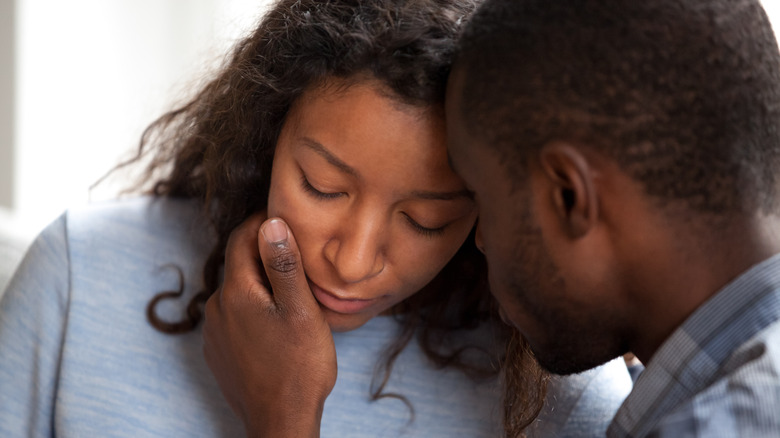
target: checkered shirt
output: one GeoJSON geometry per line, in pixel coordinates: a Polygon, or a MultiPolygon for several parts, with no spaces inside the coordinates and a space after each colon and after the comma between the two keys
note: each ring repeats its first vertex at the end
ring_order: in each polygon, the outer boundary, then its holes
{"type": "Polygon", "coordinates": [[[780,437],[780,253],[753,267],[724,288],[700,307],[668,338],[651,359],[616,415],[607,432],[607,437],[780,437]]]}

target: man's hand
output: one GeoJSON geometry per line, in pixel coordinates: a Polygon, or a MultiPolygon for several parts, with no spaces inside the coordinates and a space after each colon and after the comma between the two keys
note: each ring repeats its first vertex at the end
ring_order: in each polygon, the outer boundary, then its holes
{"type": "Polygon", "coordinates": [[[222,287],[212,295],[206,304],[203,332],[205,359],[229,404],[243,421],[249,436],[298,437],[318,436],[323,404],[336,382],[336,354],[331,332],[308,286],[297,245],[287,225],[280,219],[271,219],[263,223],[264,215],[254,215],[231,234],[226,250],[225,275],[222,287]]]}

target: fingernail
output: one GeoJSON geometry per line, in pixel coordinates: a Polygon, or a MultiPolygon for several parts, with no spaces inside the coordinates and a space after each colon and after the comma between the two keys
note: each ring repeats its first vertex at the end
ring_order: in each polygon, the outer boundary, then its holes
{"type": "Polygon", "coordinates": [[[263,236],[268,243],[278,246],[285,244],[288,238],[288,233],[286,225],[280,219],[274,219],[267,223],[266,223],[262,229],[263,236]]]}

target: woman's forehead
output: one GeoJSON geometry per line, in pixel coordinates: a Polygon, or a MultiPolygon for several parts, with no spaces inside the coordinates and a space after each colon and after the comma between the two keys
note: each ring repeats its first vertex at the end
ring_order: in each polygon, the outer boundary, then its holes
{"type": "Polygon", "coordinates": [[[443,114],[398,108],[396,101],[385,96],[370,84],[363,83],[332,93],[311,96],[304,102],[293,110],[282,134],[283,142],[305,153],[321,156],[323,165],[329,165],[368,180],[392,180],[397,185],[421,191],[435,187],[439,189],[456,190],[462,186],[461,181],[452,171],[447,160],[443,114]]]}

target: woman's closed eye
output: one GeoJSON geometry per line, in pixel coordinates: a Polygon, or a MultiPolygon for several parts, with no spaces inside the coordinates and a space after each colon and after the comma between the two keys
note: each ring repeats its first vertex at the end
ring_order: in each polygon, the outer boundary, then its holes
{"type": "MultiPolygon", "coordinates": [[[[427,227],[421,224],[410,216],[409,214],[404,212],[403,214],[406,220],[406,221],[413,231],[425,237],[432,238],[442,235],[450,223],[448,223],[438,227],[427,227]]],[[[311,196],[319,200],[332,200],[348,195],[344,192],[325,192],[316,188],[308,179],[305,174],[301,173],[301,185],[303,190],[311,196]]]]}
{"type": "Polygon", "coordinates": [[[320,199],[333,199],[341,197],[346,194],[343,192],[323,192],[315,188],[308,180],[304,174],[302,174],[301,179],[302,188],[308,193],[314,197],[320,199]]]}
{"type": "Polygon", "coordinates": [[[410,216],[404,212],[404,215],[409,223],[413,230],[426,237],[433,237],[441,235],[449,224],[446,224],[440,227],[432,228],[426,227],[420,224],[416,221],[410,216]]]}

